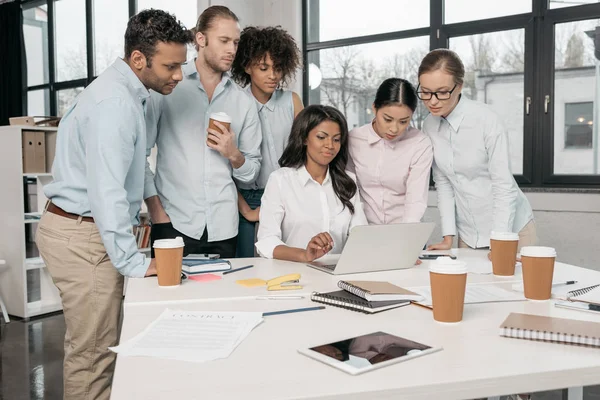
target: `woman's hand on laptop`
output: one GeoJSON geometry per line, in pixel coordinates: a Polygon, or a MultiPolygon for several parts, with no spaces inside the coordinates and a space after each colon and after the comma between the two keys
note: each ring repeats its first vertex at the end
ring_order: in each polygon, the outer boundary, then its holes
{"type": "Polygon", "coordinates": [[[453,242],[453,236],[444,236],[444,238],[442,242],[428,246],[426,250],[447,250],[451,249],[453,242]]]}
{"type": "Polygon", "coordinates": [[[311,262],[323,256],[333,249],[334,244],[330,234],[326,232],[322,232],[314,236],[309,242],[305,251],[306,262],[311,262]]]}

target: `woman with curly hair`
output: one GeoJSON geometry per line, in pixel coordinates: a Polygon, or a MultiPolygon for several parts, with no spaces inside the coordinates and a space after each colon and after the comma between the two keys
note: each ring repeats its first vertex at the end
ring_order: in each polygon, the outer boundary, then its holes
{"type": "Polygon", "coordinates": [[[318,105],[310,105],[299,114],[292,125],[289,141],[279,161],[281,168],[272,173],[264,192],[260,214],[260,222],[256,247],[259,254],[264,257],[300,262],[312,262],[328,253],[340,254],[345,244],[351,229],[355,226],[368,224],[357,190],[354,174],[346,172],[348,157],[348,134],[347,123],[343,115],[336,109],[330,106],[318,105]]]}
{"type": "Polygon", "coordinates": [[[237,251],[237,257],[254,257],[255,224],[258,220],[262,195],[270,174],[278,168],[278,160],[287,144],[294,117],[304,108],[301,99],[295,92],[283,89],[294,77],[301,64],[300,52],[292,36],[279,27],[258,28],[250,26],[242,31],[238,48],[232,67],[232,77],[240,85],[247,88],[249,95],[255,99],[261,123],[263,137],[261,151],[263,159],[259,176],[254,184],[239,184],[238,204],[240,216],[237,251]]]}

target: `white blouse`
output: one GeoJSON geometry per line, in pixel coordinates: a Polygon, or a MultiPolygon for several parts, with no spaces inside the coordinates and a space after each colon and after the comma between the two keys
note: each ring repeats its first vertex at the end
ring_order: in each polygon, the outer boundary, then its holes
{"type": "MultiPolygon", "coordinates": [[[[368,224],[358,193],[350,200],[355,210],[353,215],[334,193],[329,171],[322,185],[313,179],[304,166],[297,169],[285,167],[273,172],[270,176],[263,195],[260,213],[260,221],[256,246],[258,252],[262,257],[273,258],[274,249],[280,245],[304,249],[314,235],[323,232],[329,232],[335,245],[329,254],[340,254],[351,229],[355,226],[368,224]]],[[[352,179],[356,181],[355,176],[349,173],[352,179]]]]}

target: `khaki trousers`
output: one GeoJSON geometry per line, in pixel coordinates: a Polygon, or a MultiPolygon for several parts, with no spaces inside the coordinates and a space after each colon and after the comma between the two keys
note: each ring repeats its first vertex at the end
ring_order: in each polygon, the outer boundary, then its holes
{"type": "MultiPolygon", "coordinates": [[[[519,233],[519,238],[518,251],[525,246],[533,246],[537,244],[537,233],[536,226],[534,220],[531,220],[525,225],[519,233]]],[[[458,243],[458,248],[470,248],[459,236],[458,243]]]]}
{"type": "Polygon", "coordinates": [[[121,309],[124,279],[111,263],[95,224],[67,218],[45,212],[40,221],[36,235],[36,242],[41,255],[61,296],[66,326],[64,368],[64,399],[70,400],[99,399],[109,399],[116,355],[107,348],[118,343],[118,327],[121,309]]]}

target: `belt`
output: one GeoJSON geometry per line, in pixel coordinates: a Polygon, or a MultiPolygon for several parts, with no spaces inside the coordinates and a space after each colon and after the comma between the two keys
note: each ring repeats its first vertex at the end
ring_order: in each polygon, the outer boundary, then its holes
{"type": "Polygon", "coordinates": [[[82,221],[94,223],[94,219],[91,217],[83,217],[75,214],[69,213],[65,211],[51,202],[49,202],[46,211],[66,218],[78,220],[80,217],[82,221]]]}

